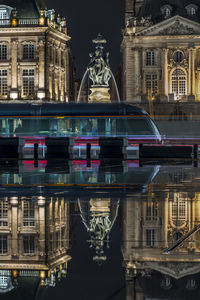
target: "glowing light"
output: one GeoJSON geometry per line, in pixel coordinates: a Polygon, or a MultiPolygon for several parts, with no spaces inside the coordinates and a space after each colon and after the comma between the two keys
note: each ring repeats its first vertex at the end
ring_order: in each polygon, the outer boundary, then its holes
{"type": "Polygon", "coordinates": [[[45,92],[43,92],[39,91],[38,93],[38,97],[41,101],[44,97],[45,99],[45,92]]]}
{"type": "Polygon", "coordinates": [[[11,92],[10,95],[11,99],[16,100],[18,97],[18,93],[16,92],[11,92]]]}
{"type": "Polygon", "coordinates": [[[17,25],[17,19],[13,18],[11,22],[11,25],[14,27],[18,26],[17,25]]]}
{"type": "Polygon", "coordinates": [[[39,25],[44,26],[45,24],[45,18],[44,17],[40,17],[39,20],[39,25]]]}

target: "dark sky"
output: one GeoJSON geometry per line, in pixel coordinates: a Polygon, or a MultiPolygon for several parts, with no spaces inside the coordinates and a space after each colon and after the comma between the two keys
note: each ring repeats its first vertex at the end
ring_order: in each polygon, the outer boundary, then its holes
{"type": "Polygon", "coordinates": [[[96,37],[99,32],[107,39],[107,49],[110,53],[110,60],[112,71],[115,72],[120,62],[120,52],[121,34],[124,17],[124,0],[52,0],[45,0],[46,3],[49,9],[54,8],[58,14],[59,13],[67,18],[68,31],[71,38],[70,46],[72,50],[75,60],[77,75],[81,78],[89,62],[89,52],[93,51],[92,39],[96,37]]]}

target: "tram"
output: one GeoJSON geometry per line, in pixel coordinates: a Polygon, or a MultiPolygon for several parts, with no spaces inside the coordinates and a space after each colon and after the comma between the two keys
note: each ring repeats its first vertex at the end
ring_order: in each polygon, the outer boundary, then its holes
{"type": "Polygon", "coordinates": [[[0,135],[3,136],[36,137],[71,137],[78,140],[91,139],[93,140],[103,136],[106,137],[127,137],[132,140],[141,140],[159,142],[161,141],[161,137],[157,127],[148,114],[140,108],[130,104],[120,103],[108,103],[104,104],[100,103],[94,103],[90,104],[86,103],[70,103],[66,104],[62,103],[54,104],[49,103],[37,104],[14,104],[0,104],[0,135]]]}

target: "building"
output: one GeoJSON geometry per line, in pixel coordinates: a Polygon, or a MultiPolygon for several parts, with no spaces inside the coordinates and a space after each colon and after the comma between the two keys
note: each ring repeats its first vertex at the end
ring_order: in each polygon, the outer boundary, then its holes
{"type": "Polygon", "coordinates": [[[48,10],[43,0],[1,0],[0,3],[0,101],[50,101],[58,101],[67,102],[74,97],[74,92],[73,85],[74,77],[73,60],[68,43],[70,39],[67,30],[66,19],[61,17],[60,15],[56,15],[54,9],[48,10]]]}
{"type": "Polygon", "coordinates": [[[121,48],[123,56],[123,70],[122,74],[123,86],[123,100],[137,103],[141,103],[147,101],[156,101],[159,103],[192,103],[200,101],[200,5],[198,0],[179,0],[175,1],[169,0],[125,0],[125,27],[123,33],[123,39],[121,48]]]}

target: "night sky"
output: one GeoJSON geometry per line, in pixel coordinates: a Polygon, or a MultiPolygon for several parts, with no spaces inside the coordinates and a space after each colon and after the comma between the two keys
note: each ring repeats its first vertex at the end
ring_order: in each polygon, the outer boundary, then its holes
{"type": "Polygon", "coordinates": [[[122,35],[122,31],[124,16],[124,0],[55,0],[44,0],[49,9],[54,8],[58,14],[59,13],[67,18],[67,25],[69,34],[72,38],[70,44],[75,61],[77,77],[82,77],[85,70],[89,62],[89,52],[93,52],[93,48],[92,39],[96,38],[97,34],[100,33],[107,39],[107,49],[110,53],[110,62],[113,73],[115,72],[120,62],[120,46],[122,35]]]}

